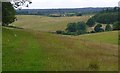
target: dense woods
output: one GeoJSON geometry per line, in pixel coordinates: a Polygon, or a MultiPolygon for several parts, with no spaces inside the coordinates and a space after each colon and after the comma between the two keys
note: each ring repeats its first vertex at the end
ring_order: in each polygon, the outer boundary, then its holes
{"type": "Polygon", "coordinates": [[[102,11],[94,16],[93,19],[97,22],[105,24],[113,24],[113,23],[118,21],[118,17],[120,17],[119,13],[120,14],[119,9],[120,11],[120,8],[119,7],[115,7],[111,9],[106,8],[108,9],[102,11]]]}

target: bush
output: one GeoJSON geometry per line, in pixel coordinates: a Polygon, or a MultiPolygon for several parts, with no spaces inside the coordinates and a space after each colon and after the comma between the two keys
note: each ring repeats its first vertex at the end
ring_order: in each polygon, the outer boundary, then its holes
{"type": "Polygon", "coordinates": [[[83,31],[81,32],[86,32],[87,28],[86,24],[84,23],[86,22],[78,22],[77,24],[76,22],[76,27],[78,28],[76,28],[78,32],[83,31]]]}
{"type": "Polygon", "coordinates": [[[91,31],[90,33],[97,33],[95,31],[91,31]]]}
{"type": "Polygon", "coordinates": [[[75,32],[64,32],[63,35],[75,35],[73,36],[79,35],[75,32]]]}
{"type": "Polygon", "coordinates": [[[86,33],[87,27],[85,23],[86,22],[80,22],[76,23],[70,23],[68,24],[66,29],[67,31],[67,33],[75,35],[82,34],[86,33]]]}
{"type": "Polygon", "coordinates": [[[113,30],[120,30],[120,22],[115,22],[113,25],[113,30]]]}
{"type": "Polygon", "coordinates": [[[93,27],[95,24],[95,20],[92,18],[90,18],[87,22],[86,24],[90,27],[93,27]]]}
{"type": "Polygon", "coordinates": [[[96,33],[97,32],[103,32],[105,30],[103,29],[101,24],[97,24],[94,29],[96,33]]]}
{"type": "Polygon", "coordinates": [[[69,23],[67,26],[66,30],[69,32],[76,32],[77,31],[76,27],[76,23],[69,23]]]}
{"type": "Polygon", "coordinates": [[[107,24],[105,30],[106,31],[111,31],[112,29],[113,28],[109,25],[111,24],[107,24]]]}
{"type": "Polygon", "coordinates": [[[64,32],[65,31],[57,30],[56,33],[59,34],[63,34],[64,32]]]}
{"type": "Polygon", "coordinates": [[[61,17],[61,15],[59,14],[50,14],[47,16],[52,17],[61,17]]]}
{"type": "Polygon", "coordinates": [[[76,16],[82,16],[82,14],[81,13],[77,13],[76,16]]]}

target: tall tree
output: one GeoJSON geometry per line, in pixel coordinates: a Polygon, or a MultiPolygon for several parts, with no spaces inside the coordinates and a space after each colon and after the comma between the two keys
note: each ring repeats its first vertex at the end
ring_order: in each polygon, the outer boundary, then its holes
{"type": "Polygon", "coordinates": [[[5,26],[9,25],[10,24],[15,21],[16,17],[15,16],[16,12],[14,8],[19,9],[19,7],[21,7],[25,5],[25,3],[27,8],[28,6],[28,4],[26,2],[30,3],[29,4],[33,3],[29,0],[12,0],[12,2],[3,2],[2,5],[2,25],[5,26]],[[12,4],[11,5],[11,3],[12,3],[12,4]]]}
{"type": "Polygon", "coordinates": [[[81,22],[76,23],[77,31],[78,34],[82,34],[86,33],[87,29],[86,23],[81,21],[81,22]]]}
{"type": "Polygon", "coordinates": [[[89,27],[93,27],[95,24],[95,20],[92,18],[90,18],[86,23],[89,27]]]}
{"type": "Polygon", "coordinates": [[[2,5],[2,25],[5,26],[6,26],[15,21],[16,17],[15,16],[16,13],[11,3],[9,2],[3,2],[2,5]]]}

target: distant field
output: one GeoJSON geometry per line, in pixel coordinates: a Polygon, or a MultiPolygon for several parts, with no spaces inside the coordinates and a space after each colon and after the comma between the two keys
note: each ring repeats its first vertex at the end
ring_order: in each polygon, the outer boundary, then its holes
{"type": "Polygon", "coordinates": [[[19,27],[31,29],[43,31],[52,31],[61,30],[65,30],[67,24],[71,22],[75,22],[84,21],[86,22],[90,17],[91,16],[93,15],[86,15],[78,17],[77,16],[71,17],[52,17],[42,16],[28,15],[18,15],[17,17],[18,19],[19,20],[12,24],[19,27]]]}
{"type": "MultiPolygon", "coordinates": [[[[118,31],[114,31],[98,33],[81,35],[79,36],[61,35],[49,33],[58,30],[63,30],[65,29],[67,24],[71,22],[87,21],[92,15],[88,15],[79,17],[48,17],[44,16],[26,15],[19,15],[17,16],[18,20],[11,25],[15,25],[14,26],[25,28],[23,29],[12,29],[7,27],[3,27],[2,35],[3,39],[2,38],[3,44],[2,42],[3,48],[2,54],[3,58],[3,71],[94,71],[92,70],[99,71],[114,71],[118,70],[118,31]]],[[[89,31],[92,28],[88,28],[89,31]]]]}
{"type": "MultiPolygon", "coordinates": [[[[34,31],[25,29],[20,30],[16,29],[11,29],[5,28],[3,27],[3,71],[45,71],[43,70],[52,71],[80,71],[97,70],[110,71],[114,71],[118,70],[118,50],[117,43],[118,39],[117,35],[118,35],[117,31],[94,34],[78,36],[65,36],[53,34],[45,32],[34,31]],[[93,42],[91,41],[92,39],[93,41],[93,42]],[[101,40],[101,44],[100,42],[101,40]]],[[[21,23],[19,26],[27,26],[29,25],[25,25],[21,23]]],[[[27,22],[32,25],[33,23],[27,22]]],[[[36,17],[34,18],[38,18],[40,17],[36,17]]],[[[35,27],[36,29],[38,28],[36,27],[35,27]]],[[[27,18],[30,16],[26,17],[27,18]]]]}

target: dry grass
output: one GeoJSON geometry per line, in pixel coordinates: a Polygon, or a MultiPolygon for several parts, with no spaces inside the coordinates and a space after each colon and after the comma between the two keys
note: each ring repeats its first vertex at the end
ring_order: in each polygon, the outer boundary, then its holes
{"type": "Polygon", "coordinates": [[[26,15],[19,15],[18,17],[17,15],[18,21],[14,23],[13,24],[13,25],[25,28],[37,30],[44,31],[49,31],[64,30],[65,29],[67,24],[71,22],[86,21],[90,18],[90,15],[83,16],[79,17],[73,16],[75,17],[52,17],[40,16],[26,15]]]}

